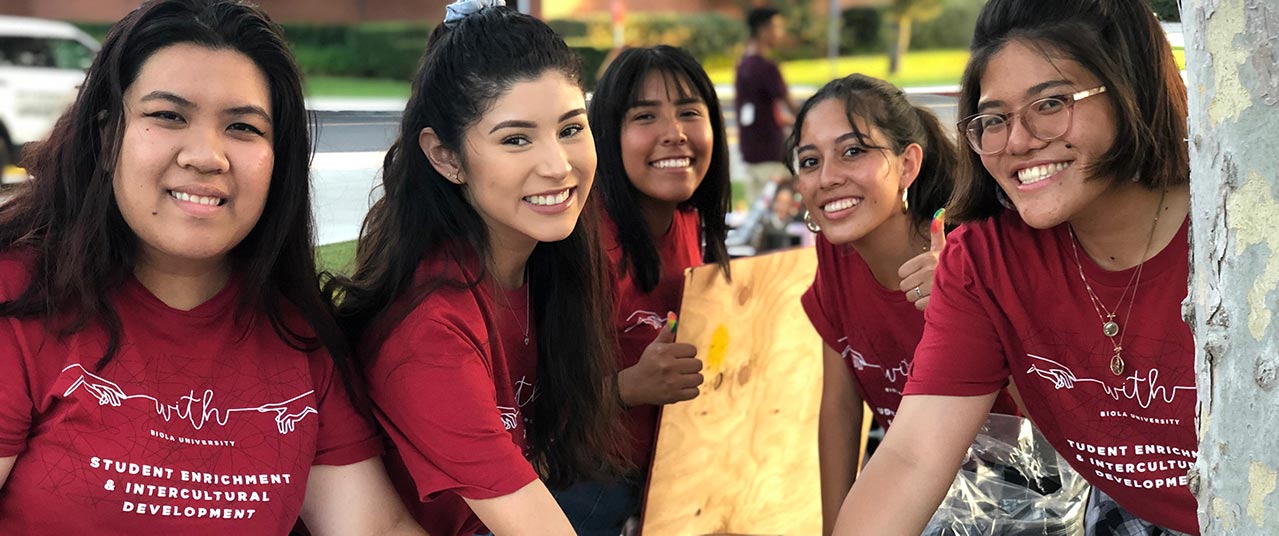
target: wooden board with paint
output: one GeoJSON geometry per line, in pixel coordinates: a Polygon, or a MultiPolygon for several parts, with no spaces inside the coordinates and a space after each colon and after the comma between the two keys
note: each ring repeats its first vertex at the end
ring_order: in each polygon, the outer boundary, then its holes
{"type": "Polygon", "coordinates": [[[821,534],[822,523],[817,442],[817,423],[822,381],[822,342],[805,315],[799,299],[812,281],[816,270],[815,250],[810,247],[732,261],[732,283],[726,282],[715,265],[701,267],[688,271],[676,340],[697,345],[706,381],[698,398],[663,408],[646,500],[643,527],[644,536],[682,536],[712,534],[821,534]]]}

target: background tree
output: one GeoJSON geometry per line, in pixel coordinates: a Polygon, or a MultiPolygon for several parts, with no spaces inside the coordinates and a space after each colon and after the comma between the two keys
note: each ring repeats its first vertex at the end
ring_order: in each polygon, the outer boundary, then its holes
{"type": "Polygon", "coordinates": [[[1195,334],[1199,405],[1200,457],[1191,476],[1191,489],[1198,498],[1200,523],[1205,535],[1279,535],[1279,497],[1275,493],[1279,461],[1279,395],[1276,391],[1279,361],[1279,285],[1279,161],[1273,155],[1279,135],[1279,0],[1182,0],[1182,14],[1190,104],[1189,127],[1191,165],[1192,217],[1191,288],[1185,315],[1195,334]]]}
{"type": "Polygon", "coordinates": [[[912,24],[916,22],[929,20],[937,16],[942,12],[944,5],[943,0],[892,0],[887,7],[888,15],[895,23],[896,31],[895,42],[889,52],[889,74],[895,74],[899,72],[902,61],[909,50],[910,45],[912,24]]]}

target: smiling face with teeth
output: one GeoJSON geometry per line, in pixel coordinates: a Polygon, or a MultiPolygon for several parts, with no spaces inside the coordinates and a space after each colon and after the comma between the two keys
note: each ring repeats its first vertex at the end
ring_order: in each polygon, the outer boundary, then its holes
{"type": "Polygon", "coordinates": [[[124,134],[113,179],[114,198],[124,220],[138,237],[139,263],[225,263],[226,255],[249,234],[261,216],[270,186],[274,162],[270,96],[265,76],[251,59],[236,51],[214,50],[191,44],[178,44],[158,50],[146,61],[124,95],[124,134]]]}
{"type": "MultiPolygon", "coordinates": [[[[996,155],[981,155],[982,163],[1016,207],[1024,221],[1032,227],[1046,229],[1105,208],[1098,203],[1109,188],[1123,188],[1129,181],[1106,177],[1091,177],[1090,167],[1111,148],[1117,138],[1115,113],[1109,95],[1105,93],[1074,103],[1071,127],[1064,136],[1049,142],[1031,136],[1018,117],[1009,123],[1012,127],[1006,149],[996,155]]],[[[1032,45],[1014,40],[992,56],[980,81],[979,112],[1011,112],[1030,102],[1050,96],[1066,95],[1100,86],[1101,82],[1078,62],[1058,54],[1049,57],[1032,45]]]]}
{"type": "MultiPolygon", "coordinates": [[[[535,79],[517,82],[498,98],[476,123],[467,128],[463,142],[465,156],[458,180],[463,185],[467,199],[484,220],[494,245],[529,249],[538,242],[554,242],[567,238],[575,227],[592,186],[597,161],[594,142],[587,123],[584,96],[580,87],[559,71],[548,71],[535,79]]],[[[445,177],[452,177],[454,170],[437,168],[445,177]]],[[[434,159],[441,162],[453,159],[445,156],[434,159]]],[[[423,149],[430,155],[433,150],[424,145],[423,149]]]]}
{"type": "Polygon", "coordinates": [[[670,73],[650,72],[645,76],[643,88],[638,101],[628,109],[622,122],[620,140],[623,166],[631,183],[642,194],[641,203],[657,203],[672,208],[689,200],[705,178],[710,167],[714,138],[707,105],[688,82],[670,73]]]}
{"type": "Polygon", "coordinates": [[[812,218],[822,229],[822,234],[832,243],[845,244],[859,241],[881,230],[899,237],[907,236],[906,231],[911,224],[910,217],[902,211],[901,192],[912,184],[917,175],[922,152],[918,144],[911,144],[899,156],[888,150],[873,147],[888,147],[892,145],[881,130],[858,118],[858,131],[867,135],[870,139],[859,139],[848,120],[843,102],[834,98],[827,98],[813,105],[806,115],[796,147],[797,187],[812,218]]]}

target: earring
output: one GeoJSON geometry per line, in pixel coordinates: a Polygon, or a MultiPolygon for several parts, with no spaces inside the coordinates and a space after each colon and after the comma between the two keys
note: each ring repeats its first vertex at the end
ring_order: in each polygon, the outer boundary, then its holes
{"type": "Polygon", "coordinates": [[[908,213],[909,211],[908,190],[903,189],[902,194],[902,209],[903,213],[908,213]]]}
{"type": "Polygon", "coordinates": [[[812,218],[810,212],[806,210],[803,216],[803,221],[807,229],[811,232],[815,234],[820,234],[822,229],[820,227],[812,218]]]}

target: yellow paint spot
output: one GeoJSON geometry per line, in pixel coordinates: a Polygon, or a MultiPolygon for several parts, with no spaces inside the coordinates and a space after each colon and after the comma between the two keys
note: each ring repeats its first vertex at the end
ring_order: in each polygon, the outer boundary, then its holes
{"type": "Polygon", "coordinates": [[[1250,334],[1260,342],[1271,321],[1271,312],[1265,302],[1268,293],[1279,285],[1279,263],[1275,262],[1274,254],[1279,252],[1279,227],[1279,206],[1271,192],[1269,183],[1255,172],[1249,172],[1246,182],[1227,200],[1227,226],[1235,232],[1236,254],[1241,254],[1249,247],[1260,244],[1266,244],[1270,251],[1265,255],[1266,263],[1261,275],[1253,284],[1248,295],[1250,310],[1248,322],[1250,334]]]}
{"type": "Polygon", "coordinates": [[[1260,462],[1254,460],[1249,467],[1249,497],[1247,507],[1247,513],[1258,528],[1264,528],[1266,513],[1263,502],[1265,498],[1276,489],[1276,472],[1260,462]]]}
{"type": "Polygon", "coordinates": [[[1246,47],[1235,45],[1233,41],[1245,28],[1244,2],[1221,2],[1206,22],[1207,47],[1221,52],[1212,55],[1213,70],[1215,93],[1209,107],[1209,120],[1214,125],[1226,120],[1236,120],[1251,103],[1250,95],[1241,83],[1238,76],[1239,68],[1247,61],[1248,51],[1246,47]]]}
{"type": "Polygon", "coordinates": [[[1227,502],[1219,497],[1214,497],[1212,503],[1212,517],[1222,523],[1220,528],[1228,533],[1234,531],[1236,524],[1236,519],[1227,502]]]}
{"type": "Polygon", "coordinates": [[[706,363],[708,371],[717,371],[723,363],[729,343],[729,333],[727,327],[721,324],[713,331],[709,347],[707,352],[706,363]]]}

